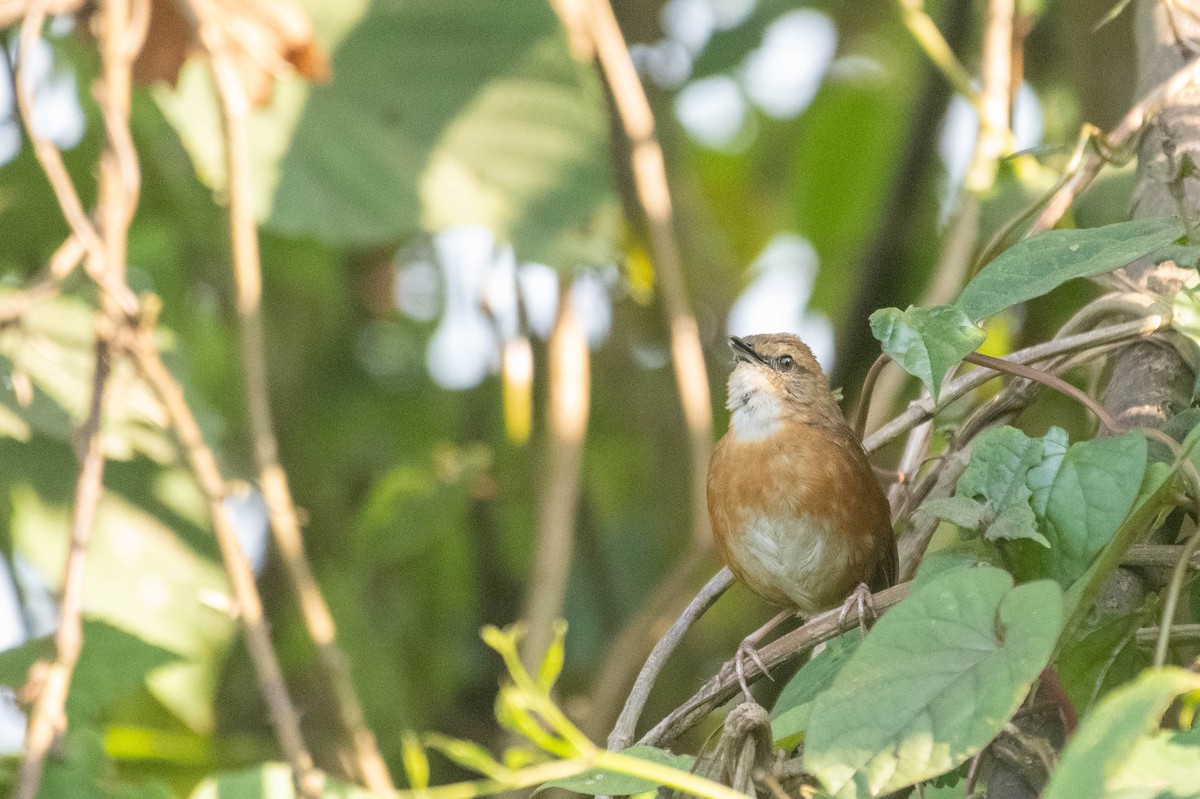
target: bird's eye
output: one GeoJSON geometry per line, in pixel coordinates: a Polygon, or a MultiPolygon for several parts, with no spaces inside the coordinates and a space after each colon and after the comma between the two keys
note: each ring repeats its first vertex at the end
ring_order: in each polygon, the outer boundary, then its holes
{"type": "Polygon", "coordinates": [[[781,371],[790,371],[795,365],[794,359],[789,355],[783,355],[778,360],[778,364],[781,371]]]}

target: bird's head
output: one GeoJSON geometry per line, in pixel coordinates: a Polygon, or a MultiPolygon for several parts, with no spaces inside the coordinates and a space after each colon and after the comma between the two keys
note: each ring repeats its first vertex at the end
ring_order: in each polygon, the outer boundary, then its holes
{"type": "Polygon", "coordinates": [[[754,419],[769,426],[784,416],[800,413],[804,421],[819,422],[831,413],[841,420],[841,412],[829,387],[828,380],[809,347],[797,336],[786,333],[773,333],[730,338],[730,346],[735,356],[735,367],[729,379],[728,408],[744,422],[754,419]]]}

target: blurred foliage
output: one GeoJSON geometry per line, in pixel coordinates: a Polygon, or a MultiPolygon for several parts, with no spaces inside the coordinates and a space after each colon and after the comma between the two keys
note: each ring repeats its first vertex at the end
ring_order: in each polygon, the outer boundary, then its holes
{"type": "MultiPolygon", "coordinates": [[[[497,343],[512,331],[458,345],[483,348],[489,374],[467,391],[445,390],[430,376],[430,342],[446,318],[401,313],[409,253],[437,249],[428,236],[455,225],[486,225],[519,264],[549,264],[565,285],[584,267],[616,262],[621,270],[606,288],[612,325],[592,354],[592,401],[576,540],[565,611],[572,626],[556,700],[583,727],[604,729],[616,711],[590,695],[614,638],[689,547],[688,445],[670,367],[669,347],[622,139],[612,140],[609,101],[593,70],[574,62],[552,9],[540,0],[303,0],[334,69],[328,86],[284,80],[253,120],[257,212],[261,222],[268,371],[282,458],[305,521],[308,552],[333,611],[368,718],[394,774],[403,775],[408,730],[432,729],[502,750],[492,705],[502,666],[475,633],[518,617],[530,558],[544,447],[545,346],[523,305],[516,325],[533,338],[535,435],[528,445],[506,437],[497,343]]],[[[744,127],[724,150],[697,144],[674,114],[681,86],[647,82],[668,164],[690,291],[707,354],[718,432],[724,425],[725,318],[766,246],[782,233],[810,241],[818,259],[809,305],[847,335],[864,337],[870,310],[915,302],[932,275],[956,189],[937,149],[949,93],[904,30],[893,3],[759,1],[693,53],[691,77],[745,78],[745,64],[779,16],[802,7],[827,13],[838,31],[837,51],[809,105],[790,118],[771,117],[747,102],[744,127]]],[[[103,428],[110,463],[88,564],[84,650],[70,702],[71,730],[48,764],[42,797],[271,796],[290,787],[275,744],[235,622],[203,499],[177,461],[159,406],[132,373],[117,371],[103,428]]],[[[177,83],[136,89],[131,122],[142,169],[142,195],[129,238],[130,283],[161,298],[161,344],[229,478],[253,477],[233,314],[221,138],[207,69],[192,60],[177,83]]],[[[64,294],[0,331],[0,544],[22,605],[9,623],[27,643],[0,655],[0,683],[18,693],[52,626],[76,467],[73,432],[86,403],[95,292],[75,276],[64,294]]],[[[1143,484],[1142,438],[1092,441],[1081,411],[1045,397],[1012,420],[1020,439],[1045,443],[1005,486],[961,492],[968,501],[1017,507],[1026,540],[983,552],[989,564],[1030,550],[1021,578],[1051,576],[1068,588],[1120,531],[1143,484]],[[1071,558],[1043,561],[1036,538],[1081,541],[1071,558]]],[[[977,251],[1054,181],[1083,121],[1112,122],[1132,97],[1128,13],[1092,34],[1110,2],[1074,0],[1037,9],[1024,76],[1041,101],[1043,143],[1002,165],[996,187],[981,198],[977,251]]],[[[1112,707],[1142,698],[1152,710],[1195,687],[1179,676],[1131,681],[1150,661],[1134,632],[1155,616],[1157,593],[1132,617],[1084,620],[1057,643],[1063,687],[1081,712],[1094,708],[1088,741],[1068,749],[1063,768],[1092,769],[1106,740],[1119,739],[1127,755],[1114,786],[1180,753],[1195,758],[1195,735],[1120,728],[1112,707]]],[[[976,664],[953,657],[960,640],[943,641],[949,676],[966,681],[1011,666],[1003,682],[972,698],[997,718],[1012,713],[1058,635],[1058,588],[1050,581],[1013,586],[998,569],[976,568],[984,542],[928,562],[924,592],[987,591],[984,605],[960,604],[963,633],[987,631],[1015,602],[1035,617],[1008,642],[989,636],[976,664]]],[[[1153,222],[1116,258],[1109,232],[1041,240],[1062,258],[1044,285],[998,259],[979,285],[992,292],[971,319],[994,312],[987,349],[995,355],[1050,336],[1094,291],[1079,280],[1038,298],[1060,282],[1115,267],[1178,237],[1173,223],[1153,222]]],[[[0,274],[10,290],[40,271],[67,229],[27,140],[0,170],[0,274]]],[[[344,774],[329,693],[280,568],[270,554],[260,578],[276,644],[320,767],[344,774]]],[[[778,737],[795,742],[816,721],[836,717],[851,677],[887,681],[864,665],[870,652],[923,622],[916,601],[865,642],[832,649],[802,668],[777,705],[778,737]]],[[[645,714],[658,719],[716,670],[769,609],[739,586],[691,631],[645,714]]],[[[64,157],[86,203],[92,201],[103,128],[89,89],[98,76],[94,45],[81,27],[51,36],[55,73],[73,77],[85,132],[64,157]]],[[[1127,218],[1130,172],[1110,169],[1073,210],[1071,221],[1092,229],[1127,218]]],[[[972,71],[978,66],[977,2],[928,3],[972,71]]],[[[615,3],[629,42],[662,43],[661,3],[615,3]]],[[[905,774],[913,781],[953,768],[997,731],[963,724],[947,754],[905,774]]],[[[461,777],[480,760],[461,748],[428,764],[434,784],[461,777]]],[[[816,740],[824,754],[865,741],[860,717],[816,740]]],[[[838,375],[860,375],[879,352],[870,345],[839,351],[838,375]]],[[[951,357],[928,358],[920,376],[935,389],[951,357]]],[[[866,737],[878,749],[902,744],[915,728],[866,737]]],[[[462,288],[440,272],[432,305],[462,288]]],[[[943,714],[937,698],[900,710],[943,714]]],[[[911,379],[894,399],[896,409],[920,390],[911,379]]],[[[910,701],[896,682],[888,701],[910,701]]],[[[936,541],[956,540],[949,524],[936,541]]]]}

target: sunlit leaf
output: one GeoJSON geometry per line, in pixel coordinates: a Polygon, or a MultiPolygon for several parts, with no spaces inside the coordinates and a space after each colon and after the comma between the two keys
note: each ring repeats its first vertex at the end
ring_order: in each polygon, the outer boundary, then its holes
{"type": "Polygon", "coordinates": [[[875,311],[869,319],[873,335],[880,341],[884,352],[906,371],[922,381],[936,400],[946,372],[983,343],[987,334],[954,306],[941,306],[928,309],[911,306],[905,311],[894,308],[886,308],[875,311]]]}
{"type": "Polygon", "coordinates": [[[1122,267],[1173,242],[1185,233],[1179,220],[1152,218],[1117,223],[1091,229],[1051,230],[1018,242],[984,267],[970,282],[956,303],[971,320],[983,319],[1008,307],[1043,295],[1070,279],[1096,276],[1122,267]]]}
{"type": "Polygon", "coordinates": [[[771,712],[772,736],[778,747],[789,749],[798,744],[807,728],[813,702],[821,693],[829,688],[840,671],[856,650],[861,639],[857,631],[830,640],[823,651],[803,666],[783,688],[771,712]]]}
{"type": "Polygon", "coordinates": [[[1014,587],[1011,576],[996,568],[955,569],[923,585],[879,620],[830,687],[815,700],[805,741],[804,765],[837,797],[873,797],[945,773],[977,753],[993,739],[1017,708],[1050,656],[1062,622],[1061,591],[1052,581],[1042,581],[1014,587]]]}

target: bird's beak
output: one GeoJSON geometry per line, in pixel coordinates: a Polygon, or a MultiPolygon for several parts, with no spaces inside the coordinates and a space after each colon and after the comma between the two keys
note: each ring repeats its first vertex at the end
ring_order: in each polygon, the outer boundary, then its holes
{"type": "Polygon", "coordinates": [[[743,339],[736,336],[731,336],[729,340],[730,346],[734,353],[736,361],[741,362],[764,364],[765,366],[765,361],[756,353],[752,346],[743,339]]]}

